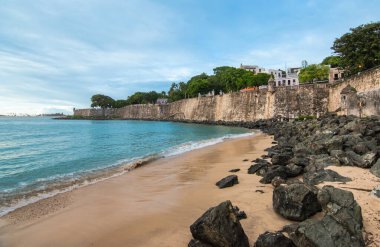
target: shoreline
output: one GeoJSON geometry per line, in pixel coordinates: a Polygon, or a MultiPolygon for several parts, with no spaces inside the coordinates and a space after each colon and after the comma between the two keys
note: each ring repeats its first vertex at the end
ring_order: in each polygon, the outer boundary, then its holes
{"type": "Polygon", "coordinates": [[[261,132],[258,130],[250,130],[245,133],[237,134],[229,134],[219,137],[196,141],[186,142],[163,150],[158,153],[153,154],[149,154],[145,156],[137,157],[119,161],[111,165],[87,171],[72,177],[67,176],[57,180],[48,181],[46,188],[35,191],[20,191],[20,194],[7,196],[0,206],[0,217],[5,216],[13,211],[18,209],[48,198],[80,188],[84,187],[113,178],[114,177],[121,176],[143,166],[145,166],[157,160],[179,155],[199,149],[210,146],[229,140],[256,135],[261,132]]]}
{"type": "Polygon", "coordinates": [[[117,246],[117,244],[142,246],[146,244],[138,241],[163,241],[160,235],[177,229],[179,238],[174,241],[170,240],[164,246],[177,246],[179,240],[185,247],[192,236],[187,228],[206,209],[224,199],[230,199],[247,212],[249,218],[244,223],[247,234],[251,231],[250,238],[252,242],[256,239],[259,233],[266,228],[264,223],[260,226],[254,226],[250,220],[249,194],[257,199],[264,197],[261,210],[266,210],[281,225],[287,222],[279,216],[271,213],[271,186],[258,183],[259,177],[247,174],[246,170],[251,163],[241,160],[258,158],[264,153],[264,149],[270,146],[273,138],[264,134],[258,134],[254,136],[230,139],[220,143],[174,156],[161,159],[141,168],[129,173],[52,197],[13,211],[0,219],[0,244],[5,243],[11,246],[21,246],[26,243],[30,246],[47,246],[52,243],[56,246],[100,246],[104,245],[117,246]],[[242,183],[232,188],[221,190],[214,185],[216,181],[227,175],[232,174],[227,171],[234,168],[240,168],[238,175],[242,183]],[[86,212],[91,212],[98,217],[102,218],[101,223],[108,225],[107,229],[93,229],[87,224],[82,225],[79,221],[92,221],[93,217],[87,218],[86,212]],[[72,238],[74,229],[83,231],[90,235],[99,236],[99,241],[86,236],[72,238]],[[146,224],[153,232],[158,231],[162,233],[154,238],[145,234],[146,224]],[[181,227],[175,226],[169,228],[169,224],[177,224],[176,218],[186,218],[181,227]],[[256,185],[258,189],[265,191],[264,195],[254,191],[251,185],[256,185]],[[38,237],[41,232],[51,232],[48,237],[38,237]],[[166,222],[164,225],[149,222],[152,221],[166,222]],[[62,240],[67,238],[71,238],[70,244],[62,240]],[[175,215],[170,221],[166,214],[175,215]],[[135,192],[134,186],[143,188],[135,192]],[[120,216],[127,217],[124,221],[119,220],[120,216]],[[119,195],[110,196],[116,190],[119,195]],[[149,179],[157,179],[155,184],[149,179]],[[66,235],[67,230],[72,234],[66,235]],[[256,227],[265,227],[260,230],[256,227]],[[141,224],[145,227],[138,228],[141,224]],[[109,232],[109,228],[115,229],[109,232]],[[123,185],[126,191],[122,190],[123,185]],[[140,212],[142,207],[144,212],[140,212]]]}

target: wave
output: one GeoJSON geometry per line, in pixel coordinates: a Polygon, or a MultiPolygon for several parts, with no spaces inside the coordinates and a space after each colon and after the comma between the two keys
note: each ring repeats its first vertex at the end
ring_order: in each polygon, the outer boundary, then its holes
{"type": "Polygon", "coordinates": [[[231,134],[220,137],[205,140],[188,142],[172,147],[157,154],[153,154],[143,157],[136,157],[132,159],[122,160],[107,167],[79,172],[76,174],[71,174],[59,175],[47,178],[39,179],[32,185],[20,184],[25,186],[11,191],[0,193],[0,217],[5,215],[17,209],[44,199],[79,188],[100,182],[112,178],[122,175],[140,167],[144,166],[158,159],[182,154],[194,150],[217,144],[229,139],[239,138],[251,136],[257,134],[257,130],[252,132],[241,134],[231,134]]]}

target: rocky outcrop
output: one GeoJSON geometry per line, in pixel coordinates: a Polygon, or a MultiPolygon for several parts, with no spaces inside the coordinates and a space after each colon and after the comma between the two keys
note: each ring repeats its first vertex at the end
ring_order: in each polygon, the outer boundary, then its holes
{"type": "Polygon", "coordinates": [[[318,193],[318,200],[322,207],[325,214],[321,220],[316,220],[308,219],[292,227],[286,228],[290,237],[297,246],[311,246],[315,247],[340,246],[346,246],[361,247],[365,245],[362,234],[363,227],[361,209],[355,200],[351,192],[335,188],[331,186],[324,186],[318,193]]]}
{"type": "Polygon", "coordinates": [[[226,177],[217,182],[216,185],[217,186],[221,189],[223,188],[230,187],[236,184],[238,184],[238,176],[236,175],[230,175],[226,177]]]}
{"type": "Polygon", "coordinates": [[[194,239],[190,243],[193,245],[190,246],[207,246],[209,245],[215,247],[249,247],[248,239],[239,221],[235,210],[230,201],[225,201],[217,206],[209,209],[197,220],[190,226],[190,230],[194,239]]]}
{"type": "Polygon", "coordinates": [[[259,236],[254,246],[255,247],[296,247],[292,240],[291,240],[285,236],[280,232],[273,232],[275,233],[269,232],[265,232],[259,236]]]}
{"type": "Polygon", "coordinates": [[[292,220],[299,221],[304,220],[318,212],[321,211],[321,206],[317,199],[317,193],[316,189],[303,183],[295,183],[289,185],[283,184],[275,188],[273,192],[273,207],[276,212],[285,218],[292,220]]]}
{"type": "Polygon", "coordinates": [[[323,182],[346,182],[351,181],[351,179],[340,175],[336,172],[332,170],[327,169],[325,170],[317,170],[319,171],[305,173],[303,176],[304,181],[309,184],[312,185],[316,185],[323,182]]]}
{"type": "Polygon", "coordinates": [[[378,161],[374,164],[370,170],[371,173],[380,178],[380,159],[378,159],[378,161]]]}

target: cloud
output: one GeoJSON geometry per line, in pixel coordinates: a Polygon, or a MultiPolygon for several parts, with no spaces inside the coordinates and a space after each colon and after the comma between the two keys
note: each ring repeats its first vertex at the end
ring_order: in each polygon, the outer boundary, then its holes
{"type": "Polygon", "coordinates": [[[338,1],[333,5],[327,0],[318,1],[310,0],[306,2],[292,0],[279,2],[272,0],[263,2],[242,0],[234,2],[212,0],[208,1],[194,0],[195,1],[111,0],[106,1],[100,0],[38,0],[30,1],[15,0],[1,2],[0,13],[2,20],[0,24],[0,100],[7,103],[0,106],[0,114],[12,112],[27,113],[38,113],[60,109],[69,111],[74,107],[87,107],[92,94],[103,93],[117,99],[124,98],[136,91],[167,90],[171,82],[186,81],[193,75],[205,72],[212,73],[212,67],[225,65],[239,66],[241,62],[269,67],[299,66],[303,58],[314,64],[331,53],[329,49],[334,39],[352,27],[372,18],[378,17],[379,2],[371,1],[364,6],[360,0],[338,1]]]}

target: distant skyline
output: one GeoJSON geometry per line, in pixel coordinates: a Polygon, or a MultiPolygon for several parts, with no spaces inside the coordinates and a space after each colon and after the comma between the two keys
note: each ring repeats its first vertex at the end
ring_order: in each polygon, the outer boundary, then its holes
{"type": "Polygon", "coordinates": [[[307,60],[309,64],[321,62],[323,58],[332,54],[331,47],[335,39],[358,25],[379,21],[380,0],[356,0],[282,0],[136,0],[35,0],[31,1],[19,0],[3,0],[0,5],[0,114],[21,113],[35,114],[59,112],[71,113],[73,108],[89,107],[91,95],[99,93],[105,94],[117,99],[125,99],[135,91],[167,91],[172,82],[186,81],[192,76],[204,72],[211,74],[214,67],[225,65],[239,67],[241,63],[257,65],[275,69],[302,65],[301,60],[307,60]]]}

